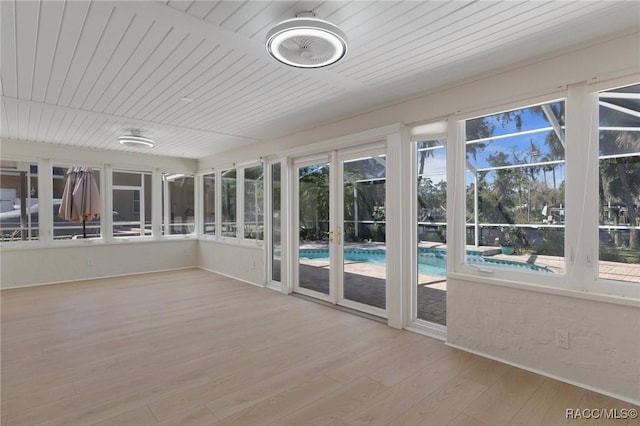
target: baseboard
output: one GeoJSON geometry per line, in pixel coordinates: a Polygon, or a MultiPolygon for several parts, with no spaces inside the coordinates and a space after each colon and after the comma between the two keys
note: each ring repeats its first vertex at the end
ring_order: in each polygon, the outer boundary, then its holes
{"type": "Polygon", "coordinates": [[[635,400],[632,398],[605,390],[589,385],[570,379],[558,376],[548,372],[516,363],[508,360],[471,349],[447,342],[446,343],[447,346],[500,362],[527,371],[556,380],[591,391],[595,392],[623,401],[636,405],[640,405],[640,400],[635,400]]]}
{"type": "Polygon", "coordinates": [[[257,283],[247,280],[232,276],[228,274],[222,273],[218,271],[206,268],[201,266],[197,266],[197,268],[201,269],[208,272],[213,273],[232,279],[258,287],[262,288],[267,287],[263,284],[257,283]]]}

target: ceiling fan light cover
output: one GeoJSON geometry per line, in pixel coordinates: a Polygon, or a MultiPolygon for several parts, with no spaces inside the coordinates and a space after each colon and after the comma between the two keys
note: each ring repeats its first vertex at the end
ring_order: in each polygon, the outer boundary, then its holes
{"type": "Polygon", "coordinates": [[[151,139],[135,135],[124,135],[117,138],[120,144],[128,147],[135,148],[151,148],[155,147],[155,142],[151,139]]]}
{"type": "Polygon", "coordinates": [[[345,33],[332,23],[316,18],[296,18],[280,22],[267,33],[266,47],[269,54],[278,61],[290,66],[302,68],[318,68],[327,66],[337,62],[345,56],[348,50],[347,41],[345,33]]]}

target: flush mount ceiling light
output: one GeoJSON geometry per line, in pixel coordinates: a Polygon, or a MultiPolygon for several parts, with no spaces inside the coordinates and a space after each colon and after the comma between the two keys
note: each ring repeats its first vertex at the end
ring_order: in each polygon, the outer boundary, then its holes
{"type": "Polygon", "coordinates": [[[132,134],[120,136],[117,138],[120,144],[128,147],[135,148],[153,148],[156,142],[151,139],[140,136],[138,131],[132,130],[131,133],[132,134]]]}
{"type": "Polygon", "coordinates": [[[305,12],[299,14],[293,19],[286,20],[278,24],[267,33],[266,46],[268,53],[278,61],[290,66],[302,68],[317,68],[327,66],[337,62],[347,54],[347,41],[345,33],[335,25],[327,21],[316,18],[314,12],[305,12]]]}

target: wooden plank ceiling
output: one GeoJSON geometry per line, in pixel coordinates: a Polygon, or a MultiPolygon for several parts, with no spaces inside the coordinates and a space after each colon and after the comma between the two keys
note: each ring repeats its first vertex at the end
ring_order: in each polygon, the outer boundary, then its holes
{"type": "Polygon", "coordinates": [[[466,78],[603,35],[639,25],[640,2],[582,1],[402,1],[168,1],[4,1],[0,2],[1,26],[1,136],[5,138],[113,150],[132,150],[116,143],[116,137],[135,129],[158,142],[156,148],[144,152],[197,159],[243,145],[288,135],[433,89],[466,78]],[[344,62],[318,70],[293,69],[275,62],[265,53],[264,42],[267,31],[275,24],[308,9],[341,27],[348,35],[350,50],[344,62]]]}

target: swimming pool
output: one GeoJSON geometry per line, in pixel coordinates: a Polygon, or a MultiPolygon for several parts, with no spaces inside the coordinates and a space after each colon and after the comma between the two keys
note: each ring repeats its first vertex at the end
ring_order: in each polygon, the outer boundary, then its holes
{"type": "MultiPolygon", "coordinates": [[[[418,255],[418,269],[421,273],[438,276],[446,276],[446,250],[434,248],[419,248],[418,255]]],[[[550,269],[532,264],[521,262],[500,259],[483,256],[483,253],[479,251],[467,251],[467,263],[475,265],[492,265],[532,271],[552,272],[550,269]]],[[[386,250],[382,249],[366,249],[346,248],[344,251],[344,257],[346,261],[373,263],[384,266],[386,263],[386,250]]],[[[299,257],[302,259],[328,259],[328,249],[299,249],[299,257]]]]}

